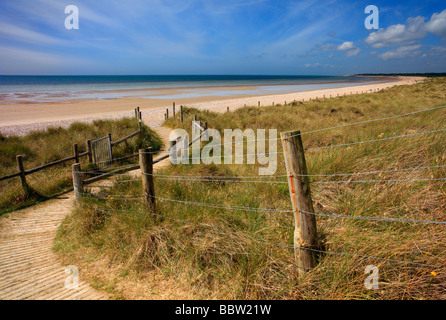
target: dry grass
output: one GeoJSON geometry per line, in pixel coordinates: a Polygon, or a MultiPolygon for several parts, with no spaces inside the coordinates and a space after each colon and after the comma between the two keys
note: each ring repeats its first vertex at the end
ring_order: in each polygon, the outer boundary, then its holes
{"type": "MultiPolygon", "coordinates": [[[[2,165],[0,169],[0,176],[17,173],[16,155],[20,153],[23,157],[25,170],[31,169],[73,155],[73,144],[77,143],[79,147],[79,153],[86,152],[86,139],[94,140],[112,133],[112,139],[117,140],[138,130],[136,119],[124,118],[117,120],[97,120],[90,124],[82,123],[74,123],[68,128],[50,128],[44,131],[35,131],[23,137],[0,137],[0,161],[2,165]]],[[[72,186],[71,168],[72,162],[67,162],[38,172],[25,177],[31,189],[31,193],[25,193],[20,184],[20,178],[14,178],[0,182],[0,214],[16,210],[31,205],[68,189],[72,186]]],[[[116,158],[136,152],[140,146],[152,145],[158,150],[162,142],[150,128],[144,127],[144,134],[118,146],[113,149],[113,154],[116,158]]],[[[88,163],[87,158],[81,158],[81,163],[88,163]]]]}
{"type": "MultiPolygon", "coordinates": [[[[302,278],[298,278],[292,250],[277,244],[293,245],[293,225],[291,213],[264,213],[203,207],[158,200],[156,213],[166,218],[155,223],[141,201],[110,198],[85,200],[65,221],[59,231],[55,248],[68,262],[90,268],[90,279],[108,279],[117,284],[150,282],[145,288],[168,283],[162,298],[176,298],[181,291],[182,297],[210,299],[445,299],[445,270],[363,257],[368,256],[441,266],[446,263],[444,225],[374,221],[321,217],[316,217],[321,246],[329,253],[321,255],[317,267],[302,278]],[[379,266],[380,289],[368,291],[364,286],[366,265],[379,266]],[[108,261],[99,266],[94,260],[108,261]]],[[[232,113],[219,114],[190,109],[183,128],[189,130],[193,114],[222,132],[224,128],[275,128],[281,132],[300,128],[302,132],[359,121],[396,115],[446,104],[446,79],[438,78],[416,85],[393,88],[383,92],[264,108],[247,107],[232,113]]],[[[316,212],[357,216],[373,216],[394,218],[445,221],[446,197],[444,181],[312,184],[312,194],[316,212]]],[[[307,163],[310,174],[348,173],[442,165],[446,162],[444,132],[373,143],[307,152],[307,163]]],[[[156,195],[163,198],[259,208],[291,209],[287,184],[273,184],[221,182],[204,182],[156,179],[156,195]]],[[[319,132],[302,136],[305,148],[352,142],[445,128],[446,108],[412,116],[319,132]]],[[[172,166],[159,172],[166,175],[207,176],[256,176],[260,165],[201,165],[172,166]]],[[[353,176],[346,179],[400,179],[445,177],[446,169],[406,171],[367,176],[353,176]]],[[[118,183],[111,189],[104,189],[103,193],[117,195],[139,195],[142,191],[141,182],[135,181],[130,183],[118,183]]],[[[128,289],[112,290],[118,298],[160,298],[141,289],[132,291],[128,289]]],[[[279,155],[277,176],[286,174],[282,159],[279,155]]],[[[168,126],[181,127],[179,123],[169,120],[168,126]]],[[[346,177],[332,178],[345,181],[346,177]]]]}

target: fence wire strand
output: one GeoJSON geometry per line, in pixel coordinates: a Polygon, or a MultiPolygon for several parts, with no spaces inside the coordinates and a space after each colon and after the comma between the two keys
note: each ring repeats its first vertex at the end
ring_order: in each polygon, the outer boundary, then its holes
{"type": "MultiPolygon", "coordinates": [[[[356,257],[364,259],[372,259],[396,263],[406,264],[437,269],[445,269],[446,267],[427,264],[410,261],[401,260],[390,258],[386,258],[367,255],[362,255],[344,252],[339,252],[322,250],[308,247],[291,245],[290,244],[282,243],[272,242],[239,232],[223,230],[218,228],[207,225],[201,224],[196,224],[188,221],[177,219],[167,216],[152,212],[148,213],[148,214],[171,220],[179,223],[192,225],[212,230],[221,233],[225,234],[229,234],[239,236],[256,241],[256,242],[266,244],[272,246],[291,249],[295,249],[306,250],[314,252],[333,255],[344,256],[356,257]]],[[[143,212],[134,211],[118,210],[106,208],[99,208],[95,207],[94,209],[102,210],[105,214],[108,211],[122,212],[140,214],[143,212]]]]}
{"type": "Polygon", "coordinates": [[[361,141],[350,143],[334,145],[330,145],[326,146],[309,148],[305,149],[305,151],[311,151],[331,148],[348,146],[357,145],[361,144],[378,142],[383,141],[391,140],[401,138],[411,137],[424,134],[428,134],[442,132],[446,131],[446,127],[442,129],[435,130],[431,131],[427,131],[418,133],[407,134],[398,136],[394,136],[385,138],[370,140],[365,141],[361,141]]]}

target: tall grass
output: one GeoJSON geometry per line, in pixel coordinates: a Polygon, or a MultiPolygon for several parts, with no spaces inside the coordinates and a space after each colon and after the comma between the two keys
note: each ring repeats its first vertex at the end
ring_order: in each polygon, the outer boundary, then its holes
{"type": "MultiPolygon", "coordinates": [[[[113,292],[120,298],[150,298],[154,296],[130,284],[151,283],[168,284],[163,290],[175,298],[180,290],[187,298],[252,299],[435,299],[444,297],[445,270],[373,258],[377,257],[444,267],[446,261],[444,225],[360,220],[317,216],[320,255],[317,268],[298,279],[293,250],[293,215],[288,212],[269,213],[206,207],[158,199],[156,212],[147,212],[141,198],[123,199],[114,195],[143,195],[140,181],[122,181],[100,192],[110,197],[103,199],[87,199],[63,222],[54,247],[68,263],[80,264],[90,270],[90,276],[101,288],[114,284],[113,292]],[[369,290],[364,287],[366,265],[376,265],[379,269],[380,290],[369,290]],[[152,214],[164,217],[155,221],[152,214]]],[[[303,132],[365,120],[396,115],[446,104],[446,79],[440,78],[420,84],[389,89],[383,92],[271,107],[246,107],[231,113],[220,114],[188,108],[183,126],[171,118],[166,125],[190,129],[192,114],[222,132],[224,128],[274,128],[280,131],[299,130],[303,132]]],[[[446,195],[444,181],[312,184],[312,196],[316,212],[354,216],[445,221],[446,195]]],[[[190,164],[171,166],[156,173],[161,175],[198,177],[203,176],[214,177],[213,181],[190,181],[155,178],[156,194],[160,198],[235,206],[291,210],[288,184],[244,183],[242,176],[257,176],[260,165],[190,164]],[[220,181],[229,176],[240,177],[220,181]]],[[[353,173],[441,165],[446,161],[446,141],[444,132],[352,146],[310,151],[306,155],[309,174],[353,173]]],[[[302,136],[305,148],[340,144],[445,128],[446,108],[417,115],[323,131],[302,136]]],[[[322,180],[405,179],[445,178],[445,168],[435,169],[392,172],[366,176],[312,177],[312,183],[322,180]]],[[[283,157],[279,154],[277,176],[286,174],[283,157]]],[[[263,178],[283,182],[284,178],[263,178]]]]}
{"type": "MultiPolygon", "coordinates": [[[[49,128],[43,131],[35,131],[25,136],[0,137],[0,161],[2,165],[0,169],[0,176],[11,174],[18,172],[16,157],[19,154],[23,156],[25,170],[31,169],[73,155],[73,144],[77,143],[79,147],[79,153],[86,152],[86,140],[93,140],[105,136],[110,132],[113,140],[117,140],[138,130],[137,121],[131,118],[123,118],[118,120],[96,120],[89,124],[79,122],[73,123],[69,128],[49,128]]],[[[0,214],[24,207],[45,199],[71,187],[72,183],[71,176],[71,162],[61,164],[27,176],[27,181],[33,191],[27,195],[22,189],[19,177],[0,182],[0,214]]],[[[151,145],[158,150],[161,146],[162,142],[152,130],[144,125],[143,134],[113,148],[113,156],[117,158],[136,152],[139,147],[151,145]]],[[[88,162],[86,156],[80,160],[84,165],[88,162]]]]}

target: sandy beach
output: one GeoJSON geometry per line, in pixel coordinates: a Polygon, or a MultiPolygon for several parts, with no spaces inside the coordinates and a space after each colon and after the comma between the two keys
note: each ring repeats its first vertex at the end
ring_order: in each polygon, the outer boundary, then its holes
{"type": "MultiPolygon", "coordinates": [[[[63,102],[54,102],[34,103],[30,101],[12,101],[4,100],[0,101],[0,131],[4,136],[17,135],[24,135],[33,130],[38,130],[53,126],[68,126],[75,121],[83,121],[87,122],[100,118],[107,119],[134,115],[133,110],[138,105],[142,112],[145,123],[152,127],[161,126],[166,108],[172,109],[172,101],[177,107],[181,105],[219,112],[225,112],[229,106],[231,111],[246,105],[257,106],[259,101],[261,106],[289,103],[295,100],[299,101],[325,97],[326,98],[377,91],[400,85],[409,85],[423,80],[423,77],[390,77],[387,81],[376,83],[342,87],[282,94],[256,96],[240,94],[244,90],[253,89],[248,86],[234,86],[217,88],[226,94],[211,96],[203,96],[191,98],[184,98],[172,100],[171,95],[186,94],[192,90],[198,90],[197,88],[179,88],[165,89],[161,92],[154,93],[154,98],[149,99],[132,97],[127,98],[63,102]],[[236,94],[227,96],[227,91],[237,90],[236,94]]],[[[205,88],[200,88],[200,90],[208,90],[205,88]]]]}

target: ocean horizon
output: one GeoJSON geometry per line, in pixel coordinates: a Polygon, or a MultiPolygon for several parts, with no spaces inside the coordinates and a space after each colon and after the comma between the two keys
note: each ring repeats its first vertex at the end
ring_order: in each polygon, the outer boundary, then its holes
{"type": "Polygon", "coordinates": [[[105,99],[115,99],[129,97],[135,97],[151,99],[170,99],[187,98],[203,96],[217,96],[258,95],[277,94],[348,86],[383,81],[377,78],[366,76],[351,76],[273,75],[1,75],[0,80],[0,100],[13,101],[51,102],[105,99]],[[157,94],[157,90],[176,88],[188,91],[166,96],[165,94],[157,94]],[[217,87],[243,87],[250,87],[242,90],[213,90],[217,87]],[[150,90],[150,94],[143,91],[150,90]]]}

